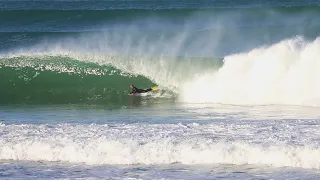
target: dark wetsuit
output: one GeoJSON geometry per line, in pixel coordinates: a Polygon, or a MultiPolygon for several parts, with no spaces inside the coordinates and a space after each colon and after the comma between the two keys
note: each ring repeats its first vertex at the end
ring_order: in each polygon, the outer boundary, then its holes
{"type": "Polygon", "coordinates": [[[143,93],[148,92],[153,90],[151,88],[147,89],[139,89],[135,87],[133,87],[131,92],[130,93],[130,94],[143,93]]]}

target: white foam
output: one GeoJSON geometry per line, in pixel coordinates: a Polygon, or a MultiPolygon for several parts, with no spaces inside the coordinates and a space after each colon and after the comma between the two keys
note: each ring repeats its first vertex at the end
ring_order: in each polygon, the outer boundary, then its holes
{"type": "MultiPolygon", "coordinates": [[[[281,129],[282,124],[278,126],[280,132],[268,126],[259,128],[249,125],[246,126],[233,124],[229,125],[212,124],[206,125],[195,124],[157,125],[114,125],[110,126],[98,125],[79,125],[61,124],[59,125],[7,125],[0,127],[2,132],[7,132],[0,136],[0,159],[5,160],[55,161],[62,161],[74,163],[84,163],[92,165],[107,164],[167,164],[171,163],[194,164],[254,164],[267,165],[281,167],[285,166],[320,169],[320,150],[319,145],[310,138],[302,137],[303,141],[299,141],[299,144],[292,143],[290,137],[298,135],[299,131],[290,133],[294,128],[286,125],[281,129]]],[[[313,137],[312,131],[305,131],[310,132],[306,136],[313,137]]]]}
{"type": "Polygon", "coordinates": [[[196,77],[184,85],[184,90],[181,95],[181,101],[190,102],[201,102],[239,104],[279,104],[302,105],[320,105],[320,85],[318,81],[320,78],[320,38],[313,41],[309,42],[299,37],[283,41],[269,47],[259,48],[253,50],[247,53],[236,54],[225,57],[223,66],[217,71],[209,73],[204,73],[196,77]]]}

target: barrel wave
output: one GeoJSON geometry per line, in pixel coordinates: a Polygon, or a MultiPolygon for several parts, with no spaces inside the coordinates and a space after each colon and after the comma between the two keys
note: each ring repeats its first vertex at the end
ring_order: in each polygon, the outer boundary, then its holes
{"type": "Polygon", "coordinates": [[[228,55],[223,58],[171,57],[150,55],[138,56],[115,56],[110,53],[106,55],[101,52],[84,51],[82,46],[73,45],[73,50],[52,48],[38,52],[33,49],[39,50],[39,45],[26,51],[10,53],[2,56],[0,72],[2,77],[0,81],[2,86],[1,93],[2,104],[18,104],[22,103],[33,104],[75,104],[79,103],[92,104],[110,104],[120,106],[126,105],[128,98],[129,84],[134,84],[140,87],[145,88],[157,85],[165,92],[165,96],[173,99],[177,97],[179,102],[196,103],[250,104],[275,104],[319,106],[320,89],[316,81],[320,77],[317,70],[319,66],[319,37],[313,41],[306,40],[302,37],[294,37],[269,46],[262,46],[245,53],[228,55]]]}
{"type": "Polygon", "coordinates": [[[0,89],[1,103],[6,104],[15,104],[19,103],[30,104],[66,104],[70,103],[105,104],[113,104],[118,105],[127,100],[128,86],[131,83],[137,84],[146,87],[154,85],[148,78],[141,76],[126,73],[110,65],[100,66],[96,64],[92,63],[81,62],[67,57],[62,57],[45,56],[34,58],[22,57],[2,59],[1,64],[0,73],[2,77],[0,81],[1,87],[5,87],[0,89]]]}
{"type": "MultiPolygon", "coordinates": [[[[3,56],[0,61],[0,75],[5,78],[1,78],[0,83],[3,88],[0,90],[1,104],[94,104],[109,105],[113,107],[121,107],[127,105],[128,99],[129,85],[134,84],[140,88],[146,88],[159,85],[163,88],[151,97],[157,98],[175,98],[178,92],[177,83],[182,77],[187,77],[186,73],[191,71],[185,71],[180,67],[182,73],[172,74],[173,69],[158,69],[162,65],[157,64],[148,67],[143,68],[144,63],[151,63],[162,60],[154,56],[153,60],[140,57],[103,57],[103,62],[98,63],[98,59],[91,57],[91,61],[81,56],[76,55],[80,53],[71,54],[49,55],[45,53],[40,54],[34,53],[27,53],[23,55],[3,56]]],[[[173,60],[167,66],[177,65],[173,68],[179,69],[180,66],[188,66],[188,58],[190,64],[190,58],[179,57],[166,57],[165,60],[173,60]]],[[[203,58],[191,58],[203,62],[198,65],[204,67],[208,64],[214,64],[220,61],[219,59],[203,58]]]]}

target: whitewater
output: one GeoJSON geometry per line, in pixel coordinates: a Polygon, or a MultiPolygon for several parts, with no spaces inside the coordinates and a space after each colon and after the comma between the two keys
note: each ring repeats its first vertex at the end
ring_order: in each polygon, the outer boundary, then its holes
{"type": "Polygon", "coordinates": [[[223,66],[217,71],[198,75],[192,81],[185,84],[183,88],[189,90],[182,93],[181,101],[192,102],[204,102],[234,104],[276,104],[299,105],[319,106],[320,101],[319,86],[317,81],[320,77],[318,70],[320,66],[319,60],[320,50],[320,37],[313,41],[309,42],[297,37],[298,38],[289,39],[267,47],[259,47],[247,53],[236,54],[225,57],[223,66]],[[198,94],[199,90],[202,94],[198,94]]]}
{"type": "Polygon", "coordinates": [[[143,179],[181,179],[195,178],[208,179],[221,177],[234,179],[259,177],[270,178],[306,178],[317,179],[320,166],[319,159],[320,155],[319,142],[319,113],[318,108],[310,107],[284,106],[254,106],[214,105],[191,105],[157,104],[146,107],[142,105],[127,109],[109,110],[102,107],[63,106],[1,107],[0,119],[5,119],[0,125],[1,133],[0,145],[1,170],[8,176],[12,178],[21,177],[20,169],[14,170],[15,174],[11,174],[10,170],[16,167],[21,167],[42,177],[61,171],[66,173],[52,176],[56,178],[89,178],[96,179],[112,177],[122,179],[130,178],[143,179]]]}
{"type": "Polygon", "coordinates": [[[189,164],[229,164],[242,165],[246,164],[265,165],[280,167],[296,167],[314,169],[320,169],[319,142],[312,141],[320,134],[309,133],[319,129],[319,124],[312,127],[302,129],[305,133],[301,135],[300,122],[294,121],[296,123],[284,124],[280,123],[250,124],[245,123],[229,124],[220,123],[204,124],[192,123],[168,125],[149,125],[143,124],[125,125],[117,124],[110,127],[106,124],[100,125],[93,124],[89,125],[70,125],[66,124],[48,125],[11,125],[1,126],[2,132],[8,132],[1,141],[0,159],[13,160],[50,161],[62,161],[74,163],[83,163],[91,165],[113,165],[120,164],[124,165],[139,164],[170,164],[174,163],[189,164]],[[298,145],[301,140],[308,145],[304,146],[298,145]],[[253,136],[248,136],[249,132],[253,136]]]}

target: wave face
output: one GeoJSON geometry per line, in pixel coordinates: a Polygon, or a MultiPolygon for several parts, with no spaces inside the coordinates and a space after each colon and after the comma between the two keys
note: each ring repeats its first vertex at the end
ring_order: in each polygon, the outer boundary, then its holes
{"type": "Polygon", "coordinates": [[[128,86],[130,83],[137,84],[148,87],[154,84],[150,80],[144,77],[131,75],[123,72],[111,66],[101,66],[91,63],[80,62],[67,57],[59,57],[45,56],[36,58],[20,57],[14,58],[2,59],[1,64],[0,73],[2,77],[0,81],[1,86],[6,88],[1,88],[0,93],[1,103],[6,104],[59,104],[80,103],[99,104],[118,103],[125,102],[128,92],[128,86]]]}
{"type": "MultiPolygon", "coordinates": [[[[127,104],[128,100],[129,85],[134,83],[137,87],[146,88],[154,86],[159,82],[162,87],[168,91],[164,95],[163,91],[157,93],[155,97],[174,97],[175,88],[171,89],[165,88],[174,85],[178,86],[177,82],[181,77],[188,78],[182,71],[179,76],[179,66],[187,66],[188,58],[171,58],[175,61],[171,65],[176,64],[175,69],[178,76],[171,75],[170,68],[163,69],[160,73],[157,72],[159,64],[154,64],[152,69],[147,69],[143,64],[139,66],[139,62],[130,60],[138,57],[111,57],[104,59],[103,66],[85,59],[82,61],[71,58],[73,56],[52,56],[36,54],[21,55],[1,58],[0,65],[0,73],[1,77],[0,82],[1,87],[0,94],[1,104],[79,104],[108,104],[114,106],[122,106],[127,104]],[[112,58],[114,65],[112,66],[112,58]]],[[[206,60],[210,64],[217,62],[211,59],[198,58],[199,61],[206,60]]]]}
{"type": "Polygon", "coordinates": [[[317,82],[320,77],[319,69],[320,67],[320,38],[310,42],[298,37],[293,39],[285,40],[271,46],[257,48],[247,53],[243,53],[231,55],[224,58],[224,65],[217,71],[209,73],[205,73],[196,77],[188,83],[186,83],[183,89],[188,89],[181,94],[182,101],[191,102],[196,102],[238,104],[282,104],[320,106],[320,86],[317,82]]]}
{"type": "Polygon", "coordinates": [[[241,165],[245,164],[264,165],[279,167],[295,167],[315,169],[320,169],[319,141],[314,140],[318,138],[312,132],[317,131],[318,125],[310,126],[298,126],[293,123],[274,124],[266,126],[260,123],[247,125],[239,124],[206,124],[202,125],[194,123],[185,125],[181,124],[152,125],[148,124],[114,124],[110,126],[106,125],[74,125],[70,124],[46,125],[0,125],[1,132],[7,132],[0,139],[0,159],[9,160],[52,161],[59,161],[75,163],[83,163],[92,165],[139,164],[169,164],[173,163],[192,164],[234,164],[241,165]],[[299,128],[303,128],[303,132],[308,133],[301,135],[299,128]],[[250,137],[246,133],[255,134],[250,137]]]}

